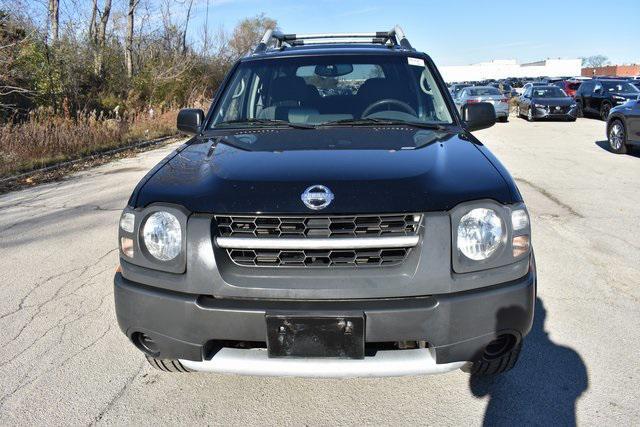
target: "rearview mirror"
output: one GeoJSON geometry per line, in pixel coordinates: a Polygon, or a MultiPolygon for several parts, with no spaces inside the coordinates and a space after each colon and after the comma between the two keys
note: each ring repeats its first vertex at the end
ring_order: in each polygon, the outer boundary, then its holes
{"type": "Polygon", "coordinates": [[[195,134],[199,133],[201,129],[200,129],[204,121],[204,112],[200,109],[183,109],[179,111],[177,118],[177,129],[182,132],[189,134],[195,134]]]}
{"type": "Polygon", "coordinates": [[[328,64],[326,65],[317,65],[314,71],[316,75],[323,77],[333,78],[350,74],[353,70],[353,64],[328,64]]]}
{"type": "Polygon", "coordinates": [[[475,103],[463,105],[462,110],[462,117],[466,124],[467,129],[470,131],[474,131],[492,127],[496,122],[496,115],[494,107],[492,104],[484,102],[478,102],[480,103],[475,103]]]}

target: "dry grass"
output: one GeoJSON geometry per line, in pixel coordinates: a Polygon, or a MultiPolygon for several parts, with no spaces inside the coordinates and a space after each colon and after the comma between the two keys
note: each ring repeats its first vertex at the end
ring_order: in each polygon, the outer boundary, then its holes
{"type": "Polygon", "coordinates": [[[45,113],[31,115],[28,121],[17,124],[8,124],[0,127],[0,177],[22,172],[81,157],[85,155],[123,146],[135,141],[157,138],[175,133],[176,112],[168,112],[150,117],[146,114],[139,114],[117,119],[113,118],[107,119],[91,114],[80,114],[75,117],[49,115],[45,113]]]}

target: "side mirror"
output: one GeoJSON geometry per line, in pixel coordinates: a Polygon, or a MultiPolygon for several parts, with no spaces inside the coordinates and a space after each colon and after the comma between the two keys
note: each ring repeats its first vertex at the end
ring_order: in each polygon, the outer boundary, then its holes
{"type": "Polygon", "coordinates": [[[189,134],[196,134],[201,131],[201,127],[204,121],[204,112],[200,109],[183,109],[179,111],[177,118],[177,129],[182,132],[189,134]]]}
{"type": "Polygon", "coordinates": [[[462,110],[462,117],[466,124],[468,131],[474,131],[492,127],[496,122],[496,115],[494,107],[492,104],[484,102],[463,105],[462,110]]]}

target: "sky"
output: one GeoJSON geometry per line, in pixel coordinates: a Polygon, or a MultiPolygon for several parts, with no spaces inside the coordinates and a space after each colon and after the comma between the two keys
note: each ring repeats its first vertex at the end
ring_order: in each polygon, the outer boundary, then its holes
{"type": "MultiPolygon", "coordinates": [[[[222,27],[229,31],[243,18],[261,13],[277,20],[279,27],[286,33],[385,31],[399,23],[414,47],[429,54],[438,65],[463,65],[498,59],[515,59],[522,63],[550,58],[575,58],[601,54],[607,56],[612,63],[640,63],[640,0],[609,1],[567,1],[563,0],[511,1],[451,0],[439,1],[399,0],[393,1],[363,0],[209,0],[209,29],[222,27]]],[[[205,21],[207,0],[196,0],[189,36],[195,39],[201,32],[205,21]]]]}

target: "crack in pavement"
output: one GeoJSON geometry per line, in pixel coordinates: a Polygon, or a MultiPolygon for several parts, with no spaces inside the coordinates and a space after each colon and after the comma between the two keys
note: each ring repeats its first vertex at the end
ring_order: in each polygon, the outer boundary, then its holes
{"type": "Polygon", "coordinates": [[[549,192],[545,189],[534,183],[523,178],[515,177],[514,179],[518,182],[523,183],[531,187],[539,193],[557,205],[563,208],[569,212],[569,214],[578,218],[583,218],[585,217],[574,209],[574,208],[558,199],[558,198],[549,192]]]}
{"type": "MultiPolygon", "coordinates": [[[[66,365],[69,361],[95,345],[105,337],[112,329],[112,324],[107,329],[95,339],[86,345],[81,347],[79,350],[63,360],[58,364],[51,368],[46,370],[25,382],[21,382],[10,392],[4,395],[0,399],[0,410],[5,405],[6,401],[18,392],[33,383],[41,377],[55,369],[58,369],[66,365]]],[[[26,374],[22,379],[26,378],[30,374],[26,374]]]]}
{"type": "MultiPolygon", "coordinates": [[[[93,267],[94,267],[109,255],[119,248],[115,248],[110,250],[91,264],[73,270],[83,270],[75,277],[73,277],[59,286],[51,297],[42,302],[37,303],[33,305],[25,306],[23,300],[21,305],[13,313],[9,313],[2,318],[6,318],[9,314],[14,314],[25,308],[36,307],[36,312],[32,314],[28,320],[22,326],[16,335],[3,345],[6,345],[17,340],[36,317],[41,313],[43,308],[49,303],[57,300],[60,294],[67,285],[71,283],[76,279],[82,276],[93,267]]],[[[107,269],[103,269],[83,280],[81,284],[70,292],[61,296],[64,297],[70,295],[88,284],[87,282],[105,272],[107,269]]],[[[37,288],[47,283],[46,281],[35,286],[37,288]]],[[[33,292],[33,288],[30,292],[33,292]]]]}
{"type": "Polygon", "coordinates": [[[121,388],[111,399],[107,404],[98,414],[94,419],[93,424],[97,424],[111,409],[124,395],[135,379],[140,375],[144,368],[147,361],[143,360],[136,372],[126,380],[125,384],[121,388]]]}

